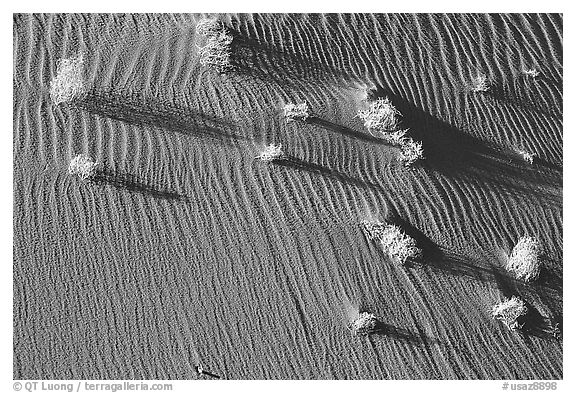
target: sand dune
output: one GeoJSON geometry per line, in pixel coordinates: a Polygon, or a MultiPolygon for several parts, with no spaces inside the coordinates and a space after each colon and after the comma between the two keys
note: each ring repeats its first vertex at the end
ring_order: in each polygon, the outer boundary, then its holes
{"type": "Polygon", "coordinates": [[[562,343],[552,336],[552,327],[562,323],[562,72],[562,15],[226,15],[219,17],[236,33],[234,54],[239,71],[221,75],[200,66],[197,51],[203,39],[194,33],[198,15],[14,15],[14,379],[196,379],[196,363],[226,379],[355,379],[562,379],[562,343]],[[426,159],[418,166],[408,169],[394,160],[395,149],[371,137],[356,114],[366,97],[391,97],[412,137],[423,142],[426,159]],[[367,217],[395,219],[424,249],[423,266],[395,267],[375,244],[367,242],[358,223],[367,217]],[[56,61],[83,53],[89,95],[78,104],[54,106],[50,100],[49,85],[56,72],[56,61]],[[525,233],[540,238],[546,256],[542,276],[534,285],[519,283],[504,271],[505,256],[525,233]],[[512,333],[490,317],[491,306],[514,293],[520,295],[532,306],[524,335],[512,333]],[[66,173],[69,160],[84,152],[102,164],[116,182],[84,183],[66,173]],[[388,333],[356,338],[347,328],[351,315],[363,309],[381,316],[388,333]],[[316,120],[286,124],[281,113],[283,103],[308,101],[316,120]],[[267,143],[281,144],[290,160],[267,163],[253,159],[267,143]],[[484,94],[472,94],[469,83],[479,72],[489,77],[491,89],[484,94]],[[516,148],[537,154],[532,166],[521,159],[516,148]],[[542,73],[536,80],[521,73],[533,67],[542,73]]]}

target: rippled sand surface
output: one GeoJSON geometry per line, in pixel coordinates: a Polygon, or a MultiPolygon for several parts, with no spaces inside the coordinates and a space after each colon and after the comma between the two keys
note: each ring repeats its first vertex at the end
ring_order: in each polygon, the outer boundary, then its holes
{"type": "Polygon", "coordinates": [[[562,184],[563,20],[561,15],[220,15],[238,37],[234,53],[239,71],[221,75],[199,65],[198,47],[205,40],[194,32],[199,15],[15,15],[13,23],[14,61],[14,379],[196,379],[195,365],[229,379],[562,379],[562,343],[551,333],[562,326],[562,184]],[[401,126],[423,144],[425,161],[409,169],[395,161],[396,150],[371,137],[356,114],[371,98],[387,96],[402,114],[401,126]],[[392,218],[417,240],[424,252],[423,264],[401,268],[390,262],[376,244],[367,241],[358,224],[366,218],[392,218]],[[89,95],[80,105],[52,105],[49,90],[58,60],[82,53],[89,95]],[[522,235],[537,236],[543,244],[544,266],[540,279],[531,286],[517,282],[502,268],[513,246],[522,235]],[[523,334],[512,333],[489,315],[493,305],[512,295],[519,295],[531,306],[523,334]],[[67,163],[78,153],[88,154],[126,182],[93,185],[67,174],[67,163]],[[380,316],[387,330],[369,337],[354,337],[347,326],[359,310],[380,316]],[[281,108],[285,103],[308,101],[317,121],[285,123],[281,108]],[[268,163],[253,159],[268,143],[281,144],[291,161],[268,163]],[[486,74],[491,88],[485,93],[472,93],[470,83],[477,74],[486,74]],[[517,149],[536,154],[532,165],[521,159],[517,149]],[[536,79],[522,73],[530,68],[541,72],[536,79]]]}

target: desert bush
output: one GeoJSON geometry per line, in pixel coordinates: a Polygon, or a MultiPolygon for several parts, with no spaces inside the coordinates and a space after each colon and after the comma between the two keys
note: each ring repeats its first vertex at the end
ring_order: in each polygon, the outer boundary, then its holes
{"type": "Polygon", "coordinates": [[[372,102],[367,110],[359,110],[358,115],[364,122],[364,126],[368,128],[372,133],[377,132],[379,137],[389,143],[400,148],[400,154],[398,158],[401,161],[407,166],[411,165],[418,160],[423,158],[422,142],[417,142],[410,138],[406,137],[408,129],[398,130],[399,122],[398,116],[401,116],[400,112],[393,106],[390,100],[387,98],[378,98],[376,101],[372,102]]]}
{"type": "Polygon", "coordinates": [[[220,21],[214,18],[202,18],[197,22],[196,27],[196,32],[203,36],[212,36],[217,34],[225,30],[225,25],[220,21]]]}
{"type": "Polygon", "coordinates": [[[522,72],[523,75],[536,79],[540,74],[540,72],[535,69],[529,69],[523,68],[521,72],[522,72]]]}
{"type": "Polygon", "coordinates": [[[473,79],[471,84],[471,88],[473,92],[485,92],[489,90],[489,87],[488,80],[485,74],[479,74],[474,78],[473,79]]]}
{"type": "Polygon", "coordinates": [[[399,121],[398,116],[401,116],[400,112],[393,106],[390,100],[387,98],[379,98],[371,103],[368,109],[358,111],[358,116],[364,121],[364,126],[370,130],[382,132],[387,131],[395,131],[398,127],[399,121]]]}
{"type": "Polygon", "coordinates": [[[55,76],[50,83],[50,95],[51,99],[55,105],[65,102],[70,102],[82,97],[86,92],[86,85],[83,74],[83,55],[78,55],[78,56],[66,59],[61,59],[57,61],[57,71],[55,76]]]}
{"type": "Polygon", "coordinates": [[[530,153],[526,151],[521,149],[517,149],[516,152],[521,156],[523,160],[531,164],[533,164],[534,156],[535,158],[535,153],[530,153]]]}
{"type": "Polygon", "coordinates": [[[284,113],[284,118],[285,116],[287,122],[291,122],[296,120],[300,120],[304,121],[310,117],[310,112],[309,107],[307,101],[299,104],[286,104],[283,109],[284,113]]]}
{"type": "Polygon", "coordinates": [[[399,130],[392,132],[382,132],[380,136],[382,139],[395,146],[400,146],[405,142],[408,129],[403,129],[405,130],[399,130]]]}
{"type": "Polygon", "coordinates": [[[223,73],[235,69],[231,61],[232,47],[233,36],[223,30],[210,36],[207,40],[204,46],[199,49],[200,61],[200,65],[211,67],[220,73],[223,73]]]}
{"type": "Polygon", "coordinates": [[[515,331],[521,329],[522,327],[517,319],[527,314],[528,309],[524,302],[520,298],[513,296],[508,300],[494,306],[492,310],[492,314],[493,318],[497,319],[503,322],[511,331],[515,331]]]}
{"type": "Polygon", "coordinates": [[[400,265],[404,265],[409,260],[418,260],[421,256],[421,251],[416,245],[416,241],[412,238],[404,233],[398,226],[391,224],[387,224],[379,222],[362,221],[362,227],[364,232],[369,240],[377,241],[382,246],[383,250],[393,262],[400,265]]]}
{"type": "Polygon", "coordinates": [[[68,169],[69,175],[75,175],[79,176],[83,180],[89,180],[94,178],[96,174],[98,164],[92,160],[87,156],[83,154],[79,154],[71,160],[68,169]]]}
{"type": "Polygon", "coordinates": [[[516,278],[527,282],[535,281],[539,275],[541,266],[540,255],[540,245],[537,239],[527,236],[523,236],[513,249],[506,266],[507,270],[515,275],[516,278]]]}
{"type": "Polygon", "coordinates": [[[357,319],[352,322],[351,327],[352,331],[357,335],[367,335],[372,333],[376,331],[379,322],[377,318],[374,314],[364,312],[359,315],[357,319]]]}
{"type": "Polygon", "coordinates": [[[399,146],[401,150],[398,159],[403,162],[407,166],[409,166],[416,162],[416,161],[424,158],[423,154],[422,143],[414,140],[410,138],[404,138],[399,146]]]}
{"type": "Polygon", "coordinates": [[[267,146],[255,157],[259,159],[266,161],[271,161],[276,160],[282,157],[283,153],[281,145],[275,145],[271,144],[267,146]]]}

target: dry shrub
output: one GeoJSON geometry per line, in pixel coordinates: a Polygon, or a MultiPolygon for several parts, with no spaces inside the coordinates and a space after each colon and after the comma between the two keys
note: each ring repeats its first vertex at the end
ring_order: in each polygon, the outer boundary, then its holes
{"type": "Polygon", "coordinates": [[[55,105],[65,102],[70,102],[80,98],[85,94],[87,89],[83,74],[83,55],[78,55],[78,56],[66,59],[62,59],[58,60],[56,77],[54,77],[50,83],[50,95],[52,100],[55,105]]]}
{"type": "Polygon", "coordinates": [[[409,260],[416,260],[420,258],[422,252],[416,245],[416,241],[412,238],[404,233],[398,226],[391,224],[387,224],[379,222],[362,221],[362,227],[364,232],[369,240],[376,241],[382,246],[383,250],[393,262],[399,265],[403,265],[409,260]]]}
{"type": "Polygon", "coordinates": [[[196,31],[199,35],[206,36],[213,36],[225,30],[225,24],[215,18],[202,18],[197,22],[196,27],[196,31]]]}
{"type": "Polygon", "coordinates": [[[282,157],[283,155],[282,146],[280,145],[275,145],[271,144],[267,146],[255,157],[258,159],[260,159],[264,161],[271,161],[276,160],[282,157]]]}
{"type": "Polygon", "coordinates": [[[367,110],[359,110],[358,115],[364,122],[364,126],[368,128],[371,133],[377,133],[378,137],[384,140],[392,145],[400,148],[400,154],[397,158],[407,166],[410,166],[418,160],[423,158],[422,142],[417,142],[406,136],[408,129],[398,130],[400,112],[394,107],[388,97],[385,98],[378,98],[376,101],[372,102],[367,110]]]}
{"type": "Polygon", "coordinates": [[[487,76],[484,74],[479,74],[474,78],[472,79],[471,88],[473,92],[485,92],[489,90],[489,86],[487,76]]]}
{"type": "Polygon", "coordinates": [[[392,145],[396,146],[400,146],[404,143],[407,138],[406,135],[408,131],[408,129],[402,129],[404,130],[399,130],[392,132],[384,132],[379,135],[381,138],[392,145]]]}
{"type": "Polygon", "coordinates": [[[527,314],[528,309],[524,302],[519,298],[514,296],[508,300],[494,306],[492,310],[492,314],[493,318],[497,319],[503,322],[511,331],[515,331],[521,329],[522,325],[519,324],[518,319],[519,318],[527,314]]]}
{"type": "Polygon", "coordinates": [[[83,154],[79,154],[71,160],[68,169],[69,175],[75,175],[79,176],[83,180],[89,180],[94,178],[96,174],[98,164],[92,160],[87,156],[83,154]]]}
{"type": "Polygon", "coordinates": [[[351,323],[351,328],[355,335],[367,335],[372,333],[376,331],[378,326],[379,322],[377,318],[374,314],[364,312],[359,314],[359,317],[351,323]]]}
{"type": "Polygon", "coordinates": [[[523,68],[521,72],[522,72],[522,74],[528,77],[535,79],[540,75],[540,72],[534,68],[530,69],[523,68]]]}
{"type": "Polygon", "coordinates": [[[213,68],[218,72],[222,73],[233,70],[234,68],[231,61],[232,47],[233,36],[223,30],[213,35],[209,36],[204,46],[200,48],[199,52],[201,65],[213,68]]]}
{"type": "Polygon", "coordinates": [[[310,111],[307,102],[305,102],[298,104],[286,104],[283,109],[284,113],[284,118],[285,116],[287,122],[291,122],[296,120],[300,120],[304,121],[310,117],[310,111]]]}
{"type": "Polygon", "coordinates": [[[413,165],[416,161],[424,158],[423,154],[422,143],[414,140],[410,138],[404,138],[400,143],[400,150],[399,160],[403,162],[407,166],[413,165]]]}
{"type": "Polygon", "coordinates": [[[398,128],[399,122],[398,116],[401,116],[400,112],[393,106],[388,97],[384,98],[379,98],[375,101],[372,102],[367,110],[362,110],[358,111],[358,115],[364,122],[365,127],[372,131],[384,132],[389,131],[394,131],[398,128]]]}
{"type": "Polygon", "coordinates": [[[516,278],[526,282],[530,282],[536,280],[540,274],[541,262],[539,257],[540,255],[540,245],[537,239],[527,236],[523,236],[513,249],[506,266],[507,270],[515,275],[516,278]]]}
{"type": "Polygon", "coordinates": [[[522,149],[517,149],[516,152],[520,155],[523,160],[531,164],[533,164],[535,153],[530,153],[522,149]]]}

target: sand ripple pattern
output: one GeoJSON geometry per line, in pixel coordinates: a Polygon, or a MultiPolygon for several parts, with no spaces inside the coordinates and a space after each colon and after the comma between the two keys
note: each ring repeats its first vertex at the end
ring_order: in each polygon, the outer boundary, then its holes
{"type": "Polygon", "coordinates": [[[222,76],[202,69],[198,63],[195,15],[14,15],[14,379],[194,379],[196,364],[229,379],[293,378],[496,379],[562,379],[562,344],[537,327],[523,338],[491,321],[488,309],[505,294],[521,293],[542,319],[562,320],[562,15],[225,15],[220,18],[242,38],[236,54],[242,71],[222,76]],[[367,90],[391,97],[415,138],[423,141],[427,161],[409,171],[395,163],[393,149],[370,138],[355,115],[367,90]],[[358,222],[369,215],[381,217],[387,214],[400,218],[425,244],[429,263],[420,268],[397,269],[363,237],[358,222]],[[524,233],[540,237],[546,253],[545,277],[531,287],[512,281],[500,272],[501,258],[524,233]],[[58,59],[84,53],[89,94],[79,105],[52,106],[48,92],[58,59]],[[89,154],[125,183],[89,185],[67,175],[65,166],[78,153],[89,154]],[[362,339],[352,336],[346,327],[348,309],[364,308],[383,317],[390,334],[362,339]],[[281,103],[306,100],[321,122],[286,124],[281,117],[281,103]],[[264,143],[281,144],[293,160],[282,164],[266,164],[252,159],[264,143]],[[488,76],[492,88],[484,94],[470,94],[469,80],[480,72],[488,76]],[[513,152],[518,147],[537,155],[531,166],[513,152]],[[534,81],[521,75],[524,67],[539,69],[542,77],[534,81]]]}

